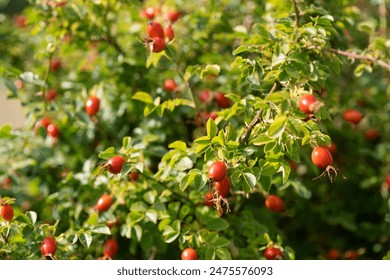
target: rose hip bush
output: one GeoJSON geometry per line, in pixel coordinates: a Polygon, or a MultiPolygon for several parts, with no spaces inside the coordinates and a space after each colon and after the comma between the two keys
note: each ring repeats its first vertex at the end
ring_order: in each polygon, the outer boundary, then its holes
{"type": "Polygon", "coordinates": [[[22,101],[26,118],[25,127],[16,129],[6,125],[0,128],[0,169],[2,217],[0,221],[0,259],[333,259],[390,259],[390,86],[390,48],[388,20],[389,3],[385,1],[307,1],[295,0],[245,1],[241,0],[161,1],[135,1],[105,0],[83,1],[32,1],[20,14],[0,14],[1,75],[9,97],[22,101]]]}

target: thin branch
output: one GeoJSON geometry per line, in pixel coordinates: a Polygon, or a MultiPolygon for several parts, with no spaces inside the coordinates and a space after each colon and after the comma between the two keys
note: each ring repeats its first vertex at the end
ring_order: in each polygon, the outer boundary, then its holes
{"type": "Polygon", "coordinates": [[[296,0],[292,0],[293,2],[295,14],[295,22],[297,28],[299,25],[300,12],[298,7],[297,2],[296,0]]]}
{"type": "Polygon", "coordinates": [[[358,54],[346,51],[344,51],[336,49],[330,49],[329,51],[336,54],[344,56],[361,60],[370,61],[377,64],[386,69],[390,72],[390,63],[384,61],[374,57],[358,54]]]}
{"type": "MultiPolygon", "coordinates": [[[[248,125],[241,138],[240,137],[240,141],[241,143],[245,143],[247,142],[251,132],[256,124],[260,121],[261,121],[261,116],[263,112],[263,111],[262,107],[256,114],[255,116],[249,125],[248,125]]],[[[275,82],[269,93],[270,94],[274,92],[278,83],[275,82]]]]}

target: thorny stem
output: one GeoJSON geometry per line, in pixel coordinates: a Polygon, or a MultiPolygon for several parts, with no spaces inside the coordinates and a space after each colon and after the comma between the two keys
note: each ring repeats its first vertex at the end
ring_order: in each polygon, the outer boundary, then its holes
{"type": "MultiPolygon", "coordinates": [[[[247,127],[242,136],[240,139],[241,144],[242,143],[246,143],[247,142],[251,132],[255,125],[261,120],[261,116],[263,112],[263,111],[262,107],[257,113],[254,118],[251,122],[247,127]]],[[[274,92],[276,88],[277,84],[275,82],[269,93],[270,94],[274,92]]]]}
{"type": "Polygon", "coordinates": [[[329,51],[336,54],[340,55],[357,59],[362,60],[370,61],[377,64],[386,69],[390,72],[390,63],[386,62],[375,57],[367,56],[350,52],[336,49],[330,49],[329,51]]]}

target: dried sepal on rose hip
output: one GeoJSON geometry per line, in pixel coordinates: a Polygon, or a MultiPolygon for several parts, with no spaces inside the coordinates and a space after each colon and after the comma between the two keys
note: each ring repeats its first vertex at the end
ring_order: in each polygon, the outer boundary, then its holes
{"type": "Polygon", "coordinates": [[[321,169],[324,169],[324,172],[314,179],[318,179],[326,174],[332,183],[337,175],[337,170],[332,166],[333,160],[332,154],[330,152],[328,148],[320,146],[314,148],[311,154],[311,159],[314,165],[321,169]]]}
{"type": "Polygon", "coordinates": [[[311,115],[317,113],[319,109],[323,106],[323,103],[317,100],[317,99],[314,95],[310,94],[306,94],[302,96],[301,96],[298,102],[298,106],[301,112],[306,113],[304,114],[311,115]]]}

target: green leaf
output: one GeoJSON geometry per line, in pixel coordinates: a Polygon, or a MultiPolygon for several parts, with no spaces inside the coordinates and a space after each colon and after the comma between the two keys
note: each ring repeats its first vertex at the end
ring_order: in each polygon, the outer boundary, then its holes
{"type": "Polygon", "coordinates": [[[108,148],[104,151],[100,152],[98,156],[99,158],[107,160],[111,158],[111,157],[115,155],[115,149],[114,147],[110,147],[108,148]]]}
{"type": "Polygon", "coordinates": [[[123,148],[127,149],[127,150],[131,148],[132,146],[132,144],[131,137],[124,137],[122,140],[122,144],[123,148]]]}
{"type": "Polygon", "coordinates": [[[25,214],[30,220],[32,224],[35,224],[37,220],[37,213],[33,211],[27,211],[25,214]]]}
{"type": "Polygon", "coordinates": [[[269,193],[271,186],[272,181],[270,176],[261,176],[259,180],[261,187],[266,193],[269,193]]]}
{"type": "Polygon", "coordinates": [[[132,227],[136,224],[140,222],[144,219],[144,214],[139,212],[130,212],[128,216],[128,221],[130,222],[130,226],[132,227]]]}
{"type": "Polygon", "coordinates": [[[139,91],[140,92],[136,92],[133,96],[132,99],[140,101],[147,104],[151,104],[153,103],[153,99],[150,94],[145,92],[139,91]]]}
{"type": "Polygon", "coordinates": [[[180,236],[180,232],[174,230],[171,226],[167,226],[164,231],[163,234],[164,242],[168,243],[172,243],[174,241],[180,236]]]}
{"type": "Polygon", "coordinates": [[[224,260],[231,260],[231,255],[229,251],[225,248],[217,248],[216,250],[216,254],[219,259],[224,260]]]}
{"type": "Polygon", "coordinates": [[[147,210],[149,208],[148,205],[141,201],[137,201],[139,202],[132,203],[130,209],[131,211],[138,212],[143,212],[147,210]]]}
{"type": "Polygon", "coordinates": [[[218,76],[220,72],[220,66],[216,64],[209,64],[205,66],[201,74],[200,78],[203,79],[203,77],[209,75],[218,76]]]}
{"type": "Polygon", "coordinates": [[[0,138],[13,138],[14,136],[12,134],[12,127],[9,125],[3,125],[0,129],[0,138]]]}
{"type": "Polygon", "coordinates": [[[192,168],[193,166],[193,161],[188,157],[182,157],[179,161],[174,164],[175,169],[180,171],[184,171],[192,168]]]}
{"type": "Polygon", "coordinates": [[[94,227],[92,230],[93,233],[102,234],[110,235],[111,233],[110,228],[108,226],[104,225],[101,225],[94,227]]]}
{"type": "Polygon", "coordinates": [[[277,115],[274,120],[274,121],[271,125],[268,130],[268,135],[272,138],[277,138],[281,136],[285,129],[288,119],[285,115],[277,115]]]}
{"type": "Polygon", "coordinates": [[[89,248],[92,242],[92,235],[88,232],[84,232],[79,235],[79,239],[82,245],[85,247],[89,248]]]}
{"type": "Polygon", "coordinates": [[[214,247],[207,247],[206,249],[205,258],[208,260],[214,260],[216,255],[216,252],[214,247]]]}
{"type": "Polygon", "coordinates": [[[220,218],[215,218],[211,219],[205,223],[205,227],[210,230],[213,230],[218,231],[223,230],[229,227],[229,223],[225,220],[220,218]]]}
{"type": "Polygon", "coordinates": [[[138,242],[142,239],[143,230],[141,226],[139,225],[135,225],[133,228],[135,232],[138,242]]]}
{"type": "Polygon", "coordinates": [[[180,210],[179,215],[179,216],[181,220],[185,220],[184,219],[189,213],[191,213],[191,209],[189,205],[183,205],[180,210]]]}
{"type": "Polygon", "coordinates": [[[157,222],[158,216],[158,212],[156,210],[152,209],[148,209],[145,213],[145,215],[152,223],[156,224],[157,222]]]}
{"type": "Polygon", "coordinates": [[[275,92],[268,95],[264,98],[264,101],[269,102],[276,103],[280,103],[290,98],[290,95],[288,91],[282,91],[280,92],[275,92]]]}
{"type": "Polygon", "coordinates": [[[26,224],[28,225],[25,225],[22,231],[22,234],[24,238],[26,238],[31,235],[34,231],[34,226],[30,224],[26,224]]]}
{"type": "Polygon", "coordinates": [[[252,173],[246,172],[244,173],[243,174],[244,180],[247,186],[251,189],[253,189],[256,185],[256,178],[252,173]]]}
{"type": "Polygon", "coordinates": [[[227,239],[222,237],[218,237],[215,241],[211,242],[210,245],[217,248],[220,247],[227,247],[229,245],[230,241],[227,239]]]}
{"type": "Polygon", "coordinates": [[[19,222],[24,223],[30,224],[31,222],[30,218],[26,215],[24,214],[20,214],[14,219],[19,222]]]}
{"type": "Polygon", "coordinates": [[[152,64],[156,68],[161,58],[165,55],[165,51],[163,51],[158,53],[154,52],[150,52],[150,53],[147,59],[146,63],[146,67],[149,68],[152,64]]]}
{"type": "Polygon", "coordinates": [[[272,151],[277,145],[277,142],[276,141],[272,141],[268,143],[264,146],[264,153],[268,153],[272,151]]]}
{"type": "Polygon", "coordinates": [[[280,167],[279,171],[283,173],[282,174],[283,183],[287,183],[286,182],[288,179],[290,175],[291,171],[291,167],[289,163],[285,161],[283,161],[280,167]]]}
{"type": "Polygon", "coordinates": [[[204,136],[200,137],[194,140],[195,143],[200,144],[204,144],[202,145],[206,144],[209,145],[211,141],[211,138],[207,136],[204,136]]]}
{"type": "Polygon", "coordinates": [[[147,203],[152,204],[156,201],[156,198],[158,194],[157,191],[153,190],[150,191],[145,193],[143,196],[144,199],[147,203]]]}
{"type": "Polygon", "coordinates": [[[39,76],[31,72],[25,72],[21,74],[20,73],[20,78],[25,82],[30,83],[36,85],[40,87],[44,87],[45,86],[45,82],[39,78],[39,76]]]}
{"type": "Polygon", "coordinates": [[[182,141],[176,141],[172,143],[167,146],[172,149],[175,149],[185,153],[187,148],[186,145],[186,143],[182,141]]]}
{"type": "Polygon", "coordinates": [[[217,126],[212,118],[209,118],[206,125],[207,131],[207,136],[210,138],[212,138],[216,136],[218,131],[218,130],[217,126]]]}
{"type": "Polygon", "coordinates": [[[259,135],[251,141],[252,144],[256,146],[259,146],[264,145],[272,141],[275,141],[267,135],[265,134],[261,134],[259,135]]]}
{"type": "Polygon", "coordinates": [[[193,174],[189,173],[184,176],[180,182],[180,186],[179,186],[181,191],[184,192],[190,184],[192,184],[195,179],[196,175],[197,174],[191,173],[193,174]]]}

